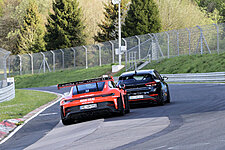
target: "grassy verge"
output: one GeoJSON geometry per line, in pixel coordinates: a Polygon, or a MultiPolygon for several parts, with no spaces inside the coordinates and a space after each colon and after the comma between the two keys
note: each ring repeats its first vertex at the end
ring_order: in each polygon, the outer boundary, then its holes
{"type": "Polygon", "coordinates": [[[35,91],[21,90],[17,89],[16,92],[16,97],[12,100],[6,102],[0,103],[0,122],[6,119],[13,119],[20,118],[24,116],[35,109],[53,100],[57,97],[56,95],[42,92],[35,91]]]}
{"type": "MultiPolygon", "coordinates": [[[[222,54],[207,54],[199,55],[183,56],[175,57],[167,59],[168,58],[158,61],[153,61],[142,69],[142,70],[147,69],[155,69],[161,73],[164,74],[168,74],[187,73],[198,73],[217,72],[225,72],[225,53],[220,53],[222,54]]],[[[126,72],[124,67],[124,69],[123,69],[114,75],[114,76],[118,76],[124,72],[126,72]]]]}
{"type": "Polygon", "coordinates": [[[99,67],[94,67],[86,69],[74,70],[70,70],[60,71],[43,74],[28,75],[18,76],[15,77],[15,82],[16,88],[21,88],[40,87],[44,87],[59,84],[59,83],[70,82],[74,81],[81,80],[98,77],[102,75],[111,73],[111,65],[105,65],[103,66],[99,67]]]}
{"type": "Polygon", "coordinates": [[[208,54],[200,55],[182,56],[176,57],[159,61],[160,62],[155,61],[143,68],[144,69],[148,69],[153,68],[157,70],[161,73],[166,74],[186,73],[197,73],[216,72],[224,72],[225,70],[225,53],[221,53],[223,54],[208,54]]]}

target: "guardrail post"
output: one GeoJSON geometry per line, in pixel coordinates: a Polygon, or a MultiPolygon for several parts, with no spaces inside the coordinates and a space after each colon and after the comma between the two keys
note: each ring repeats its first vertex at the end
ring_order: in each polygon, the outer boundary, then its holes
{"type": "Polygon", "coordinates": [[[33,75],[34,73],[33,62],[33,58],[32,54],[29,53],[28,56],[29,54],[30,58],[31,62],[30,60],[31,66],[31,71],[33,75]]]}
{"type": "Polygon", "coordinates": [[[167,45],[168,43],[168,53],[167,51],[168,55],[167,53],[169,59],[170,57],[170,37],[168,33],[169,32],[165,32],[168,38],[167,45]]]}
{"type": "Polygon", "coordinates": [[[219,45],[219,28],[217,24],[212,24],[216,27],[217,31],[217,52],[219,55],[219,48],[220,50],[219,45]]]}
{"type": "Polygon", "coordinates": [[[88,67],[88,62],[87,49],[85,46],[81,46],[85,49],[86,57],[86,70],[88,67]]]}
{"type": "Polygon", "coordinates": [[[51,50],[50,52],[52,53],[53,57],[53,72],[55,72],[55,53],[51,50]]]}
{"type": "Polygon", "coordinates": [[[139,60],[141,60],[141,51],[140,53],[141,49],[141,43],[140,38],[136,35],[134,36],[137,38],[138,42],[138,50],[139,60]]]}
{"type": "MultiPolygon", "coordinates": [[[[42,51],[41,53],[43,57],[42,66],[43,64],[43,70],[45,74],[46,70],[45,65],[46,67],[45,61],[46,63],[45,59],[45,55],[42,51]]],[[[40,67],[40,69],[41,69],[41,68],[40,67]]],[[[39,70],[39,72],[40,72],[40,71],[39,70]]]]}
{"type": "Polygon", "coordinates": [[[111,45],[112,50],[111,48],[112,51],[112,63],[115,63],[115,52],[113,51],[115,51],[113,42],[109,41],[109,42],[111,45]]]}
{"type": "Polygon", "coordinates": [[[189,56],[191,53],[191,33],[189,29],[187,27],[186,29],[188,32],[189,44],[189,56]]]}
{"type": "Polygon", "coordinates": [[[20,63],[20,67],[19,74],[22,75],[22,57],[19,55],[18,55],[20,63]]]}
{"type": "Polygon", "coordinates": [[[71,48],[73,52],[74,60],[74,70],[76,67],[76,52],[75,48],[71,48]]]}
{"type": "Polygon", "coordinates": [[[101,59],[101,46],[99,45],[97,45],[99,50],[99,66],[102,66],[101,59]]]}
{"type": "Polygon", "coordinates": [[[64,52],[61,48],[60,50],[62,54],[62,67],[64,71],[64,52]]]}

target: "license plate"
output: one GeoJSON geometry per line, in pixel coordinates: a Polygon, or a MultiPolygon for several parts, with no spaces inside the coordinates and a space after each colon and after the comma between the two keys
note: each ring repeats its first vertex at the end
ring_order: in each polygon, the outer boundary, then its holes
{"type": "Polygon", "coordinates": [[[97,104],[90,104],[88,105],[84,105],[80,106],[80,109],[88,109],[97,108],[97,104]]]}
{"type": "Polygon", "coordinates": [[[145,97],[142,95],[138,95],[136,96],[129,96],[129,99],[141,99],[145,97]]]}

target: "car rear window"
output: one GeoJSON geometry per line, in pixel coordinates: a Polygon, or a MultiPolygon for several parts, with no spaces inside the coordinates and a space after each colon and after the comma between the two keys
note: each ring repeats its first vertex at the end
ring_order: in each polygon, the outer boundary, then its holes
{"type": "Polygon", "coordinates": [[[119,78],[119,82],[123,82],[125,84],[131,83],[129,84],[136,83],[145,83],[154,81],[154,80],[151,74],[138,74],[140,75],[127,76],[121,77],[119,78]]]}
{"type": "Polygon", "coordinates": [[[78,85],[73,88],[73,95],[86,93],[93,92],[102,91],[104,87],[105,83],[106,82],[95,82],[97,83],[93,83],[78,85]]]}

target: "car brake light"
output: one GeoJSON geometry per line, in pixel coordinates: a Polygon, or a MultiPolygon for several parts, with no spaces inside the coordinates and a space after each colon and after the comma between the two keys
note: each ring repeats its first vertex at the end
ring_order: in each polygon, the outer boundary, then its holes
{"type": "Polygon", "coordinates": [[[151,87],[152,86],[156,86],[157,85],[156,81],[152,81],[154,82],[150,82],[145,84],[146,86],[150,86],[151,87]]]}
{"type": "Polygon", "coordinates": [[[114,106],[114,104],[107,104],[107,106],[114,106]]]}

